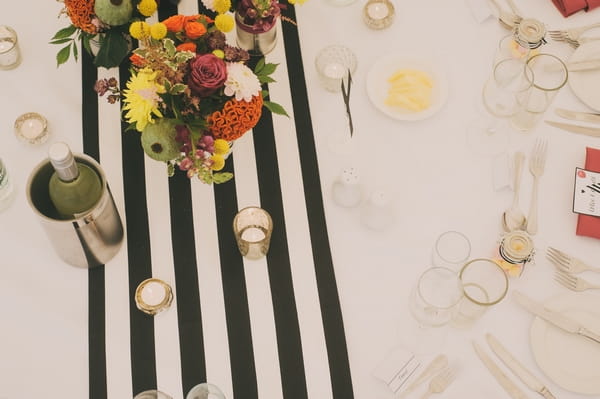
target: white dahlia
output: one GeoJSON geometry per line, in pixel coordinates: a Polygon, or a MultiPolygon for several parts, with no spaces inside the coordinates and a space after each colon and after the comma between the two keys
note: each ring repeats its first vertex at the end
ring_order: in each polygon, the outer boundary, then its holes
{"type": "Polygon", "coordinates": [[[228,76],[225,85],[224,93],[228,96],[235,96],[235,99],[239,101],[243,99],[247,102],[251,101],[253,96],[255,96],[259,94],[261,90],[261,86],[257,77],[252,70],[242,63],[227,63],[227,72],[228,76]]]}

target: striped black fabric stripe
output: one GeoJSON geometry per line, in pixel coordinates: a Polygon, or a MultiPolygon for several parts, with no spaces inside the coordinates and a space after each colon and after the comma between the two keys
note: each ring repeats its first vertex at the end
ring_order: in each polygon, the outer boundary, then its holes
{"type": "MultiPolygon", "coordinates": [[[[214,190],[221,271],[230,357],[233,390],[235,398],[246,398],[251,399],[258,398],[258,390],[247,293],[243,262],[233,235],[232,222],[237,210],[237,200],[235,179],[224,184],[216,185],[214,190]]],[[[234,155],[229,157],[224,170],[233,173],[234,165],[234,155]]]]}
{"type": "MultiPolygon", "coordinates": [[[[350,399],[354,397],[342,315],[327,231],[319,173],[309,104],[305,80],[297,77],[305,77],[297,28],[290,24],[282,24],[289,79],[291,87],[292,99],[304,186],[305,197],[319,296],[330,370],[333,396],[339,399],[350,399]]],[[[295,8],[289,5],[283,14],[296,21],[295,8]]]]}
{"type": "MultiPolygon", "coordinates": [[[[122,160],[127,236],[128,266],[130,309],[130,332],[132,383],[134,395],[144,390],[156,388],[157,382],[154,331],[154,325],[152,317],[138,310],[135,303],[135,290],[142,281],[152,276],[148,214],[146,203],[146,193],[144,157],[144,153],[141,147],[139,134],[133,131],[125,131],[127,124],[122,121],[121,130],[123,159],[122,160]]],[[[129,61],[124,61],[119,68],[119,79],[122,91],[129,78],[129,61]]]]}
{"type": "Polygon", "coordinates": [[[171,225],[171,236],[173,251],[177,300],[178,329],[179,334],[183,392],[187,392],[195,385],[206,381],[206,370],[203,335],[198,279],[198,271],[196,262],[195,235],[193,222],[190,180],[184,172],[178,171],[169,181],[171,225]]]}
{"type": "MultiPolygon", "coordinates": [[[[288,244],[278,163],[277,158],[272,114],[264,111],[258,123],[253,130],[261,206],[270,213],[274,222],[273,233],[267,258],[269,278],[273,303],[283,394],[284,398],[308,398],[303,359],[302,345],[293,285],[288,244]]],[[[265,83],[263,89],[269,89],[265,83]]]]}
{"type": "MultiPolygon", "coordinates": [[[[106,399],[107,395],[106,366],[105,304],[105,281],[104,266],[88,270],[88,315],[89,369],[89,399],[106,399]]],[[[97,76],[97,69],[93,64],[93,59],[85,50],[81,55],[82,77],[82,116],[83,152],[99,161],[98,102],[98,96],[93,89],[97,76]]]]}

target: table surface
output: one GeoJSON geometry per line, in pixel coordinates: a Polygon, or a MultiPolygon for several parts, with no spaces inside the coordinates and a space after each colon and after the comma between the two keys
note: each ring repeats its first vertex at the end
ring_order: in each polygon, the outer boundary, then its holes
{"type": "MultiPolygon", "coordinates": [[[[389,389],[371,373],[392,349],[413,340],[415,331],[406,300],[416,279],[431,263],[431,248],[437,236],[445,230],[459,230],[470,238],[473,257],[488,257],[495,252],[501,234],[500,217],[513,198],[511,189],[496,190],[492,183],[492,157],[474,154],[466,144],[466,127],[481,111],[480,89],[489,75],[496,44],[507,33],[494,18],[476,21],[466,1],[394,2],[397,14],[391,27],[381,31],[370,30],[362,21],[363,0],[338,8],[320,0],[312,0],[295,8],[320,179],[324,211],[344,327],[354,398],[393,398],[389,389]],[[424,121],[392,120],[374,108],[366,93],[366,77],[373,63],[386,54],[427,54],[437,58],[448,74],[449,98],[443,109],[424,121]],[[319,84],[313,61],[321,48],[333,43],[345,44],[357,54],[358,66],[353,78],[351,101],[356,151],[351,154],[332,144],[336,133],[348,131],[342,95],[325,91],[319,84]],[[342,208],[333,201],[330,188],[345,164],[358,169],[364,194],[383,189],[393,199],[395,222],[385,231],[374,231],[361,224],[361,208],[342,208]]],[[[23,2],[3,10],[3,23],[13,26],[19,36],[23,62],[16,70],[0,71],[2,125],[0,156],[7,165],[16,190],[15,202],[0,214],[1,267],[0,298],[4,304],[0,314],[0,399],[27,399],[35,397],[83,398],[89,396],[88,272],[65,264],[57,257],[26,200],[24,190],[29,173],[46,155],[49,142],[66,141],[77,151],[83,151],[81,103],[81,60],[55,67],[56,46],[47,44],[54,33],[66,24],[54,2],[23,2]],[[19,115],[33,111],[47,116],[51,138],[41,146],[29,146],[18,141],[12,133],[12,124],[19,115]]],[[[511,131],[507,155],[519,150],[528,154],[536,137],[547,137],[549,147],[546,171],[541,180],[539,199],[540,231],[535,237],[536,259],[519,278],[511,278],[508,298],[492,308],[471,329],[448,329],[443,351],[458,368],[458,378],[441,397],[480,397],[501,398],[507,396],[477,358],[470,345],[473,340],[483,343],[486,332],[492,332],[530,369],[541,378],[557,397],[573,399],[588,397],[562,389],[543,374],[530,349],[529,331],[534,318],[509,298],[517,289],[541,300],[569,292],[553,281],[552,266],[544,256],[546,246],[556,246],[591,262],[597,259],[598,240],[575,235],[577,216],[571,211],[574,167],[583,167],[586,147],[600,147],[598,139],[560,131],[541,122],[530,132],[511,131]]],[[[270,88],[272,98],[291,112],[291,118],[274,116],[280,180],[300,325],[308,398],[333,398],[327,365],[323,360],[324,340],[322,329],[311,328],[321,322],[315,287],[300,282],[315,280],[314,269],[301,267],[312,263],[310,242],[302,238],[310,226],[295,214],[305,214],[298,150],[282,35],[277,48],[267,59],[281,64],[270,88]]],[[[133,397],[129,334],[130,306],[127,260],[132,247],[126,245],[105,268],[105,284],[115,293],[105,297],[106,376],[109,398],[133,397]]],[[[243,264],[250,313],[259,398],[283,398],[281,377],[275,364],[277,357],[265,260],[243,264]]],[[[163,165],[147,160],[144,167],[147,190],[148,219],[153,275],[175,285],[170,236],[168,181],[163,165]]],[[[177,337],[177,306],[154,318],[155,362],[159,388],[177,398],[183,398],[177,337]]],[[[121,163],[108,161],[122,156],[118,107],[99,101],[102,162],[122,216],[133,212],[125,206],[121,163]]],[[[229,356],[223,350],[226,318],[222,311],[213,311],[203,302],[204,335],[208,380],[222,388],[228,398],[233,397],[229,356]]],[[[219,255],[213,206],[206,206],[214,221],[193,219],[196,230],[207,230],[209,239],[196,242],[197,251],[210,264],[201,268],[200,289],[217,299],[222,297],[218,267],[219,255]]],[[[234,146],[235,173],[238,207],[257,205],[261,197],[249,167],[254,158],[244,155],[252,149],[252,137],[248,134],[234,146]]],[[[537,18],[553,29],[599,21],[599,10],[563,18],[549,0],[516,0],[524,15],[537,18]]],[[[560,91],[546,115],[548,119],[555,107],[588,110],[567,87],[560,91]]],[[[190,186],[196,201],[212,202],[214,188],[195,181],[190,186]]],[[[526,170],[522,179],[521,206],[528,210],[533,178],[526,170]]],[[[574,50],[563,44],[549,43],[547,49],[567,56],[574,50]]],[[[198,9],[195,1],[181,0],[179,11],[186,15],[198,9]]],[[[116,70],[99,70],[99,76],[115,76],[116,70]]]]}

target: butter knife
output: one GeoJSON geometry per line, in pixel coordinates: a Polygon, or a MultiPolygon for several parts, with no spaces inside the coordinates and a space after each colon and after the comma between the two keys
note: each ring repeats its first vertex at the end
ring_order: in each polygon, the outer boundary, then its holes
{"type": "Polygon", "coordinates": [[[506,349],[502,343],[495,338],[492,334],[488,333],[486,336],[486,340],[493,351],[512,372],[526,385],[532,390],[538,393],[547,399],[556,399],[555,397],[541,381],[527,369],[506,349]]]}
{"type": "Polygon", "coordinates": [[[545,120],[546,123],[552,126],[575,133],[595,137],[600,137],[600,128],[589,127],[571,124],[559,122],[545,120]]]}
{"type": "Polygon", "coordinates": [[[514,399],[528,399],[527,395],[516,385],[482,349],[477,343],[473,341],[472,344],[476,352],[480,359],[487,368],[492,375],[509,395],[514,399]]]}
{"type": "Polygon", "coordinates": [[[579,112],[560,108],[556,108],[555,111],[556,114],[564,118],[579,121],[596,123],[600,123],[600,114],[597,114],[585,112],[579,112]]]}
{"type": "Polygon", "coordinates": [[[569,317],[555,311],[550,310],[546,308],[542,304],[535,301],[523,294],[517,291],[515,291],[513,295],[518,303],[527,310],[555,326],[570,333],[580,335],[598,343],[600,343],[600,334],[599,334],[584,326],[579,322],[569,317]]]}
{"type": "Polygon", "coordinates": [[[594,58],[595,59],[584,60],[572,62],[567,62],[567,67],[569,72],[575,72],[591,70],[600,69],[600,59],[594,58]]]}

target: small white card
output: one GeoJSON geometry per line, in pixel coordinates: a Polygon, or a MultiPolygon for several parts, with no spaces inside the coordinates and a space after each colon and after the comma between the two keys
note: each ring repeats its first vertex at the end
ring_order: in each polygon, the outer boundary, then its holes
{"type": "Polygon", "coordinates": [[[373,370],[372,375],[381,380],[396,394],[404,390],[415,377],[417,372],[422,366],[422,362],[411,352],[401,347],[396,347],[387,355],[383,361],[379,363],[377,367],[373,370]]]}
{"type": "Polygon", "coordinates": [[[584,214],[594,216],[600,216],[600,173],[587,170],[580,168],[576,168],[573,203],[573,212],[580,214],[584,214]]]}

